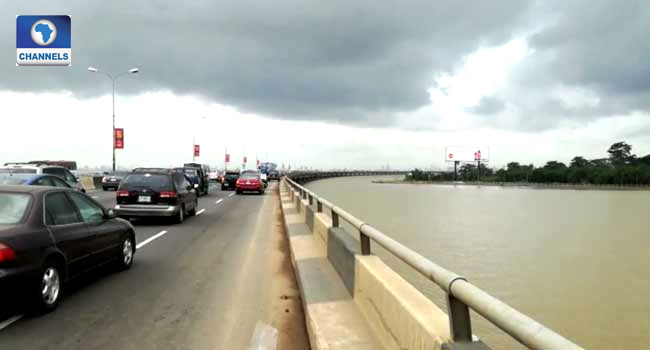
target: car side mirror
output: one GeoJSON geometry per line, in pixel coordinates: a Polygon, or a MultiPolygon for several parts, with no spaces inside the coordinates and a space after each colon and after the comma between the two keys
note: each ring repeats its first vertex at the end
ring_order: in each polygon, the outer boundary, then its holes
{"type": "Polygon", "coordinates": [[[111,219],[116,218],[116,215],[114,209],[110,208],[112,209],[107,209],[105,213],[105,218],[107,219],[111,219]]]}

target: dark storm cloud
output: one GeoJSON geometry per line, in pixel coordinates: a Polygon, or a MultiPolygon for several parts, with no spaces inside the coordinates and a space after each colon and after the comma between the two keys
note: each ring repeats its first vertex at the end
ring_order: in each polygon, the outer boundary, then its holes
{"type": "MultiPolygon", "coordinates": [[[[0,88],[18,91],[58,91],[66,89],[81,97],[95,96],[110,91],[108,79],[86,72],[86,66],[95,65],[112,72],[119,72],[138,65],[142,76],[120,80],[119,89],[121,93],[168,89],[180,94],[198,94],[217,102],[234,105],[243,110],[286,119],[318,119],[354,124],[390,125],[393,112],[411,110],[428,103],[427,88],[433,84],[436,74],[451,70],[466,56],[480,47],[502,44],[512,38],[519,28],[524,28],[523,17],[530,2],[518,0],[493,2],[429,1],[258,1],[101,1],[3,1],[0,41],[2,48],[0,71],[0,88]],[[69,14],[72,18],[72,67],[14,67],[15,24],[12,17],[18,14],[69,14]]],[[[550,43],[553,39],[538,40],[550,43]]]]}
{"type": "Polygon", "coordinates": [[[546,129],[556,127],[560,119],[585,122],[613,115],[622,115],[637,111],[650,111],[650,43],[647,36],[650,31],[650,4],[646,1],[609,1],[560,1],[546,2],[539,8],[547,22],[540,31],[530,37],[528,42],[533,53],[518,66],[501,97],[518,110],[519,122],[514,128],[525,130],[546,129]],[[591,92],[598,100],[597,104],[572,105],[550,93],[558,86],[591,92]]]}

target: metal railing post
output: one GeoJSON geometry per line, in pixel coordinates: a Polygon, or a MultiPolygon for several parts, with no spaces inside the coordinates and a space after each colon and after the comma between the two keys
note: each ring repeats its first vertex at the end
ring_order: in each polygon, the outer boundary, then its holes
{"type": "Polygon", "coordinates": [[[451,336],[454,342],[472,342],[472,338],[471,321],[468,306],[458,299],[454,297],[450,292],[447,296],[449,319],[451,336]]]}
{"type": "Polygon", "coordinates": [[[309,205],[313,205],[313,197],[310,193],[309,195],[308,193],[309,205]]]}
{"type": "Polygon", "coordinates": [[[365,256],[365,255],[369,255],[371,254],[370,243],[370,238],[362,232],[360,230],[361,254],[365,256]]]}
{"type": "Polygon", "coordinates": [[[332,209],[331,215],[332,219],[332,227],[339,227],[339,217],[337,213],[332,209]]]}
{"type": "Polygon", "coordinates": [[[317,212],[322,212],[322,204],[318,199],[317,202],[317,212]]]}

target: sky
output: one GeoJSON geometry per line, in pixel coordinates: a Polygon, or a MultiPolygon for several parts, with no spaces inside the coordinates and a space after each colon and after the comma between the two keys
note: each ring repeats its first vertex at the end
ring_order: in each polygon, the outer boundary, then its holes
{"type": "Polygon", "coordinates": [[[125,149],[116,151],[118,167],[175,166],[192,160],[193,140],[202,147],[198,161],[222,168],[225,152],[231,153],[232,167],[240,166],[243,157],[275,162],[280,165],[324,169],[430,168],[445,169],[445,148],[489,148],[490,166],[501,167],[511,161],[541,165],[550,160],[569,162],[574,155],[601,159],[612,142],[628,141],[637,155],[650,154],[650,66],[647,59],[650,49],[650,3],[639,1],[538,1],[514,0],[467,3],[456,1],[339,1],[166,1],[110,2],[5,0],[0,11],[0,81],[0,162],[40,159],[72,159],[82,166],[96,167],[111,165],[111,82],[106,76],[86,70],[90,65],[115,75],[137,66],[139,74],[122,76],[117,80],[116,126],[125,129],[125,149]],[[68,14],[72,20],[72,65],[68,67],[16,67],[15,62],[15,15],[68,14]]]}

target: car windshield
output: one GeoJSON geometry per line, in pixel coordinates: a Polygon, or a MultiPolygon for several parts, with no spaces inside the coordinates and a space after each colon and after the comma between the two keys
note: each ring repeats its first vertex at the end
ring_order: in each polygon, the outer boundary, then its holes
{"type": "Polygon", "coordinates": [[[241,176],[241,178],[246,179],[259,179],[260,175],[259,173],[243,173],[241,176]]]}
{"type": "Polygon", "coordinates": [[[0,185],[17,185],[25,183],[26,181],[30,179],[33,175],[27,174],[0,174],[0,185]]]}
{"type": "Polygon", "coordinates": [[[25,174],[35,174],[37,173],[36,169],[22,168],[0,168],[0,173],[25,174]]]}
{"type": "Polygon", "coordinates": [[[8,193],[0,193],[0,224],[15,224],[20,222],[24,216],[30,202],[31,196],[27,194],[17,193],[8,193]]]}
{"type": "Polygon", "coordinates": [[[188,175],[195,176],[197,175],[197,170],[192,168],[185,168],[184,171],[184,173],[188,175]]]}
{"type": "Polygon", "coordinates": [[[123,188],[135,189],[140,188],[145,188],[153,190],[159,190],[170,189],[172,186],[171,181],[171,177],[167,175],[159,174],[151,174],[147,173],[145,174],[132,174],[126,177],[120,187],[123,188]]]}

